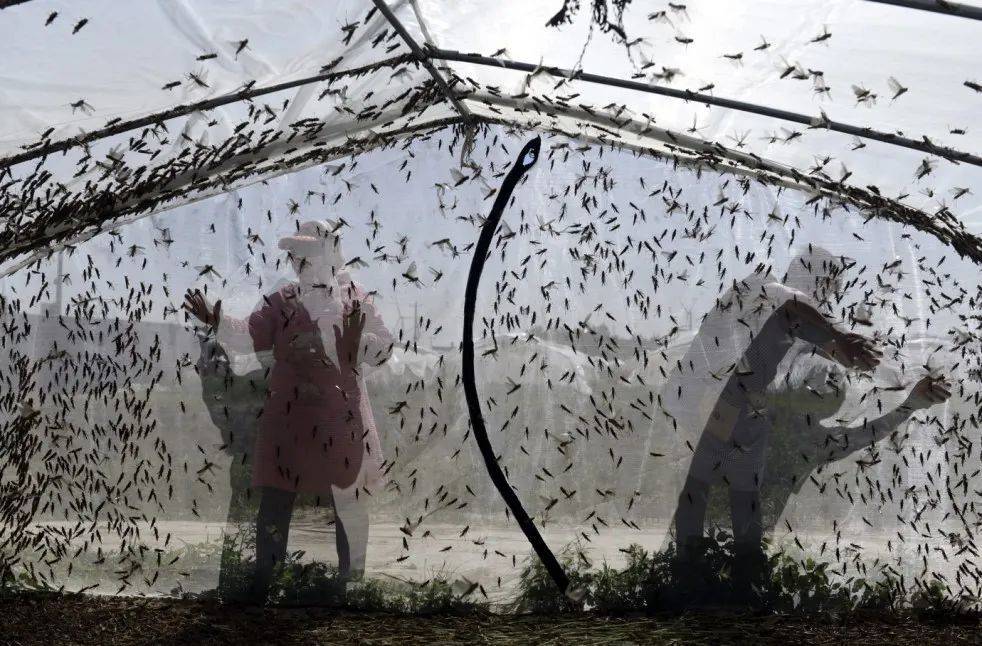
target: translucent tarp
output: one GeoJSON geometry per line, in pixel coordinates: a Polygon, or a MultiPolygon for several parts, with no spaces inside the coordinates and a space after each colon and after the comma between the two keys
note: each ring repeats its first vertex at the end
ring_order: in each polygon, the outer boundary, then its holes
{"type": "MultiPolygon", "coordinates": [[[[971,64],[979,55],[974,21],[852,0],[830,3],[746,3],[652,11],[633,3],[624,11],[631,47],[594,27],[586,10],[561,30],[543,28],[556,9],[546,3],[394,3],[393,12],[419,44],[703,92],[832,120],[971,153],[979,144],[971,122],[978,108],[971,64]],[[781,25],[779,33],[757,35],[765,24],[781,25]],[[508,28],[487,30],[487,21],[508,28]]],[[[57,3],[31,2],[4,10],[6,78],[2,142],[6,152],[65,139],[110,123],[161,114],[182,105],[336,71],[363,69],[409,52],[390,24],[367,2],[334,3],[329,12],[305,4],[246,9],[207,3],[165,3],[148,8],[113,6],[106,20],[90,20],[71,34],[81,17],[57,3]],[[44,43],[60,37],[57,48],[44,43]]],[[[508,102],[524,109],[502,115],[508,122],[538,127],[553,125],[538,112],[536,98],[572,97],[550,111],[560,116],[586,108],[600,117],[604,131],[628,144],[666,148],[637,134],[625,119],[770,160],[809,175],[863,189],[872,185],[881,194],[932,214],[939,212],[975,231],[977,166],[891,146],[866,145],[848,136],[730,110],[583,83],[562,84],[545,74],[527,75],[486,66],[438,62],[466,81],[452,83],[466,110],[496,118],[481,102],[508,102]]],[[[234,151],[237,166],[263,159],[259,175],[300,167],[330,156],[342,144],[369,148],[383,137],[456,116],[423,66],[402,60],[372,75],[311,84],[263,99],[246,134],[254,149],[234,151]],[[306,137],[278,147],[263,146],[277,130],[289,135],[291,123],[306,137]]],[[[229,185],[242,177],[197,155],[177,165],[184,174],[139,185],[140,205],[112,203],[112,210],[146,213],[160,200],[197,192],[188,184],[212,178],[215,185],[229,185]]],[[[246,114],[221,108],[193,114],[190,124],[166,121],[169,147],[152,160],[163,168],[189,148],[178,132],[211,146],[227,145],[246,114]]],[[[37,238],[65,234],[63,221],[78,233],[80,216],[49,197],[31,206],[7,231],[21,249],[37,238]],[[26,227],[25,220],[53,221],[26,227]]],[[[141,151],[124,153],[135,131],[96,148],[89,164],[143,166],[164,135],[143,131],[141,151]]],[[[59,182],[77,196],[81,190],[72,161],[63,167],[50,159],[45,168],[52,174],[31,192],[60,191],[59,182]]],[[[111,194],[124,193],[111,173],[102,187],[111,194]]],[[[89,192],[84,211],[108,209],[89,192]]],[[[27,180],[32,166],[19,165],[17,177],[27,180]]],[[[6,199],[16,209],[17,194],[6,199]]]]}
{"type": "MultiPolygon", "coordinates": [[[[553,138],[505,217],[479,303],[478,380],[492,441],[512,484],[556,551],[573,540],[591,562],[619,562],[632,541],[657,549],[666,539],[692,454],[659,405],[668,379],[725,284],[751,275],[761,261],[782,277],[793,255],[811,244],[849,258],[833,320],[878,338],[887,356],[872,379],[839,369],[796,344],[769,390],[774,423],[761,485],[765,524],[777,544],[817,549],[824,542],[847,542],[909,575],[924,569],[918,554],[930,556],[929,569],[954,578],[954,569],[973,558],[950,547],[973,521],[963,508],[975,494],[956,485],[970,475],[975,361],[960,354],[974,344],[970,302],[953,281],[972,281],[975,271],[926,235],[899,226],[807,204],[805,194],[740,184],[737,178],[673,168],[672,164],[553,138]],[[949,404],[897,414],[884,444],[860,423],[896,411],[918,379],[934,369],[959,384],[949,404]]],[[[339,229],[352,276],[368,293],[395,342],[390,360],[364,374],[383,456],[384,483],[360,490],[371,517],[367,548],[367,574],[424,580],[439,574],[480,583],[499,600],[508,598],[529,551],[485,475],[463,405],[458,348],[467,251],[488,201],[482,175],[454,186],[450,133],[413,145],[412,178],[403,151],[385,151],[289,175],[167,212],[92,240],[4,283],[9,332],[5,362],[16,367],[19,350],[39,373],[10,371],[17,396],[6,400],[9,439],[25,401],[44,413],[30,427],[40,442],[29,452],[30,471],[60,480],[32,482],[62,495],[30,520],[75,529],[77,535],[47,535],[53,546],[84,542],[112,553],[121,527],[141,528],[121,545],[149,545],[195,561],[193,573],[176,561],[153,589],[209,589],[217,584],[220,550],[207,551],[223,534],[249,544],[259,495],[249,487],[253,460],[247,436],[255,434],[263,390],[247,383],[263,374],[263,357],[229,350],[232,381],[200,378],[211,357],[177,309],[187,288],[201,288],[231,316],[245,317],[292,276],[275,241],[296,231],[296,221],[329,212],[339,229]],[[75,471],[82,455],[93,470],[75,471]]],[[[289,544],[316,560],[335,560],[325,532],[330,526],[314,500],[301,501],[289,544]]],[[[494,129],[478,141],[474,160],[480,168],[502,168],[523,140],[494,129]]],[[[101,580],[110,593],[117,582],[83,549],[68,579],[63,568],[55,579],[80,587],[101,580]]],[[[727,511],[713,503],[709,521],[728,525],[727,511]]],[[[151,557],[139,575],[151,581],[158,567],[151,557]]]]}
{"type": "MultiPolygon", "coordinates": [[[[629,544],[665,549],[701,493],[685,483],[694,473],[719,485],[682,524],[740,532],[740,505],[751,504],[773,549],[826,561],[840,582],[892,574],[945,584],[950,594],[977,597],[975,550],[978,374],[975,265],[954,250],[972,249],[977,167],[937,159],[917,178],[924,154],[815,129],[771,144],[765,137],[786,123],[575,80],[532,78],[503,68],[438,62],[469,114],[458,115],[424,67],[405,57],[408,47],[368,2],[277,9],[191,3],[95,12],[73,37],[74,9],[38,0],[0,12],[17,56],[42,58],[37,34],[65,33],[35,81],[14,65],[2,122],[4,153],[18,154],[48,128],[51,143],[116,118],[138,118],[224,93],[312,76],[343,55],[333,69],[378,68],[167,119],[165,128],[120,133],[50,157],[16,164],[4,178],[3,375],[3,556],[31,581],[111,592],[229,591],[252,580],[256,543],[284,537],[300,563],[339,563],[346,552],[348,568],[391,583],[447,578],[455,595],[513,600],[531,550],[486,475],[464,402],[460,353],[464,285],[476,237],[505,173],[533,130],[545,131],[542,157],[516,189],[497,232],[476,307],[477,385],[496,458],[553,551],[573,554],[568,569],[623,563],[629,544]],[[362,381],[334,403],[333,432],[361,435],[367,447],[324,466],[377,463],[380,476],[305,490],[296,501],[254,487],[262,468],[295,478],[298,452],[255,448],[279,428],[300,442],[289,410],[280,424],[268,422],[266,383],[293,337],[256,352],[207,332],[181,309],[188,288],[222,302],[224,318],[245,321],[297,278],[281,242],[315,220],[337,234],[346,271],[376,314],[370,335],[392,338],[384,363],[378,347],[356,367],[362,381]],[[780,360],[731,434],[721,431],[711,451],[700,447],[729,373],[746,376],[750,344],[776,310],[799,296],[770,297],[792,286],[837,330],[872,337],[884,357],[874,372],[842,366],[783,329],[780,360]],[[798,258],[825,249],[834,264],[834,289],[817,298],[793,279],[798,258]],[[945,378],[953,396],[937,404],[922,396],[924,377],[945,378]],[[682,391],[699,399],[700,421],[679,425],[688,410],[682,391]],[[876,200],[877,190],[923,213],[876,200]],[[468,130],[460,124],[471,117],[497,122],[468,130]],[[186,75],[209,69],[206,89],[186,75]],[[68,105],[85,95],[91,116],[68,105]],[[148,32],[119,37],[122,23],[148,32]]],[[[630,78],[647,57],[685,74],[656,81],[793,110],[972,149],[971,22],[856,2],[691,7],[652,18],[632,3],[624,17],[629,36],[649,39],[628,50],[589,24],[588,10],[560,31],[543,28],[556,6],[419,2],[392,5],[418,43],[630,78]],[[780,80],[780,56],[824,72],[832,97],[815,95],[812,80],[780,80]],[[911,88],[900,97],[856,104],[850,84],[881,87],[891,75],[911,88]],[[775,27],[766,50],[754,52],[763,15],[775,27]],[[722,56],[744,50],[741,65],[722,56]]],[[[317,358],[336,364],[337,305],[320,304],[325,323],[309,329],[317,358]]]]}
{"type": "MultiPolygon", "coordinates": [[[[430,37],[439,48],[499,56],[507,59],[671,86],[819,117],[822,110],[833,120],[918,139],[923,136],[938,144],[970,152],[980,149],[979,133],[970,125],[979,111],[978,94],[963,83],[975,80],[974,62],[981,54],[977,22],[854,0],[801,2],[677,3],[678,9],[630,3],[622,20],[632,48],[590,26],[588,6],[577,15],[573,23],[558,31],[541,28],[559,7],[549,3],[497,2],[487,4],[420,2],[430,37]],[[895,99],[887,80],[892,77],[909,90],[895,99]],[[852,87],[869,89],[876,99],[859,101],[852,87]],[[830,92],[816,92],[815,71],[822,75],[830,92]],[[793,74],[781,78],[790,65],[796,66],[793,74]],[[491,31],[483,26],[489,22],[502,27],[491,31]]],[[[924,197],[914,175],[924,155],[891,149],[855,150],[850,137],[712,107],[584,83],[553,89],[559,80],[541,73],[528,85],[529,94],[578,95],[568,103],[575,105],[627,107],[617,118],[651,116],[655,126],[681,133],[695,126],[694,136],[733,148],[737,139],[745,142],[739,149],[804,170],[815,165],[817,158],[833,157],[827,172],[839,180],[841,163],[852,173],[848,183],[877,186],[890,197],[909,193],[911,205],[933,212],[940,198],[953,203],[948,190],[955,186],[969,187],[978,181],[978,168],[940,162],[929,184],[936,193],[935,200],[924,197]],[[785,141],[794,131],[802,134],[785,141]]],[[[451,69],[486,86],[495,86],[505,95],[520,94],[524,74],[449,62],[451,69]]],[[[978,198],[965,196],[953,207],[970,227],[979,208],[978,198]]],[[[533,114],[525,116],[526,122],[540,118],[533,114]]]]}

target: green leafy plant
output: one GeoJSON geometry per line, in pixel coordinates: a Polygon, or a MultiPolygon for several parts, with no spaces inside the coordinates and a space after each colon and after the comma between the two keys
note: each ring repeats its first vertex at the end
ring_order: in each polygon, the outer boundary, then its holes
{"type": "Polygon", "coordinates": [[[592,578],[592,584],[588,600],[595,610],[606,613],[617,614],[649,610],[658,600],[658,583],[670,579],[675,550],[650,553],[635,543],[621,551],[626,554],[627,562],[623,569],[615,569],[605,562],[599,571],[592,578]]]}
{"type": "MultiPolygon", "coordinates": [[[[567,612],[582,609],[583,601],[577,601],[559,592],[550,576],[540,561],[533,557],[527,563],[520,575],[517,597],[511,605],[511,609],[518,612],[545,613],[567,612]]],[[[569,545],[559,553],[558,558],[569,578],[571,589],[584,588],[589,590],[594,576],[589,570],[591,565],[577,545],[569,545]]]]}
{"type": "Polygon", "coordinates": [[[778,552],[769,557],[767,586],[765,593],[765,602],[772,608],[779,611],[819,612],[836,611],[851,607],[851,600],[849,592],[841,583],[830,579],[828,562],[818,562],[811,558],[798,560],[783,552],[778,552]]]}

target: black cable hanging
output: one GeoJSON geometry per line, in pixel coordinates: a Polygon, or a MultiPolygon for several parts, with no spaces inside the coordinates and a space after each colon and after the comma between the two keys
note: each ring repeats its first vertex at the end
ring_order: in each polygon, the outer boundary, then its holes
{"type": "Polygon", "coordinates": [[[525,174],[536,162],[540,154],[541,139],[537,136],[523,147],[503,182],[487,219],[483,224],[473,254],[465,292],[462,351],[462,378],[468,411],[474,436],[491,479],[554,582],[562,593],[575,599],[575,593],[569,590],[569,579],[561,565],[544,540],[509,483],[494,455],[482,413],[475,380],[473,326],[478,288],[483,270],[495,232],[514,189],[525,174]]]}

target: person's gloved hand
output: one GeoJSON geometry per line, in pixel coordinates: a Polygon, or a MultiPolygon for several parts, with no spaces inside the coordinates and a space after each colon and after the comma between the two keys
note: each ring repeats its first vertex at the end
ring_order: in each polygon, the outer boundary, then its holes
{"type": "Polygon", "coordinates": [[[950,397],[949,385],[945,379],[941,377],[934,377],[927,375],[918,381],[908,397],[907,401],[907,405],[913,408],[928,408],[937,403],[941,403],[947,401],[950,397]]]}
{"type": "Polygon", "coordinates": [[[879,364],[882,353],[876,348],[871,339],[855,333],[841,333],[835,338],[829,353],[842,365],[849,368],[857,368],[864,371],[871,371],[879,364]]]}
{"type": "Polygon", "coordinates": [[[194,290],[188,289],[185,295],[185,301],[182,307],[201,322],[210,327],[216,327],[220,321],[222,304],[220,300],[212,307],[205,298],[201,291],[197,289],[194,290]]]}
{"type": "Polygon", "coordinates": [[[362,312],[359,301],[355,301],[351,307],[347,308],[342,318],[342,324],[340,328],[334,324],[334,332],[337,355],[342,369],[356,370],[359,363],[358,353],[362,334],[366,320],[366,315],[362,312]]]}

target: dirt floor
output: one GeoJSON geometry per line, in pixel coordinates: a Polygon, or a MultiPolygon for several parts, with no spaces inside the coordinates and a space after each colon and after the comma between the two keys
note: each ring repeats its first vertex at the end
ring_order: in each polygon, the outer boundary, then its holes
{"type": "Polygon", "coordinates": [[[138,644],[347,644],[782,644],[920,644],[982,644],[979,620],[946,622],[855,616],[840,619],[741,615],[729,613],[709,613],[648,618],[611,618],[587,614],[559,616],[508,616],[480,614],[453,616],[400,616],[339,612],[321,608],[265,608],[225,606],[210,602],[46,594],[42,595],[20,595],[0,600],[0,644],[92,645],[107,646],[138,644]]]}

